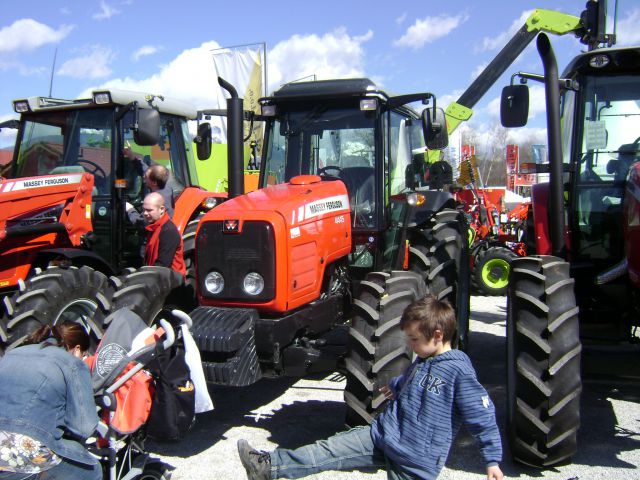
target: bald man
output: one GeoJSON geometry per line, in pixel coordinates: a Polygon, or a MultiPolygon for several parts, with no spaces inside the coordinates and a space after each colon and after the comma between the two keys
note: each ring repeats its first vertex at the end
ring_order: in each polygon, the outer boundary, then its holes
{"type": "Polygon", "coordinates": [[[186,274],[186,270],[183,257],[183,242],[178,230],[167,213],[163,196],[157,192],[153,192],[144,197],[143,208],[143,215],[146,222],[147,240],[145,248],[144,263],[151,266],[160,266],[171,268],[179,273],[184,277],[186,274]]]}

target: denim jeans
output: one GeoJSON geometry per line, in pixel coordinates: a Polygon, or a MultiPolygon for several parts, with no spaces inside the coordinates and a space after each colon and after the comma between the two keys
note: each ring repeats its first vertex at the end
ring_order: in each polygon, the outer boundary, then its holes
{"type": "Polygon", "coordinates": [[[38,474],[2,473],[0,473],[0,480],[91,480],[103,480],[102,469],[100,465],[86,465],[66,460],[63,460],[61,463],[54,467],[38,474]]]}
{"type": "Polygon", "coordinates": [[[387,480],[414,480],[418,478],[401,471],[396,465],[389,462],[381,451],[375,448],[371,438],[370,427],[358,427],[337,434],[324,440],[292,450],[279,448],[270,453],[271,463],[271,478],[300,478],[327,470],[353,470],[363,468],[375,470],[387,468],[387,480]]]}

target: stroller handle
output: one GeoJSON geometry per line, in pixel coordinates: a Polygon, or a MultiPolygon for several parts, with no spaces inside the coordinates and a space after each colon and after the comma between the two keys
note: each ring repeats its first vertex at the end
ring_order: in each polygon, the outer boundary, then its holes
{"type": "Polygon", "coordinates": [[[173,328],[168,321],[164,319],[160,319],[159,322],[162,327],[165,331],[166,338],[161,346],[166,350],[172,346],[175,340],[175,333],[173,328]]]}
{"type": "Polygon", "coordinates": [[[191,328],[193,323],[191,318],[188,314],[181,310],[176,309],[172,309],[171,313],[190,329],[191,328]]]}

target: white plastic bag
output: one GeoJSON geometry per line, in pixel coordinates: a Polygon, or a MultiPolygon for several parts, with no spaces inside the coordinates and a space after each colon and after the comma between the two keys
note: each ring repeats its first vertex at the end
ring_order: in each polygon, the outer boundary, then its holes
{"type": "Polygon", "coordinates": [[[186,325],[182,324],[181,326],[183,339],[185,347],[185,359],[191,375],[195,390],[195,413],[201,413],[213,410],[213,403],[209,394],[202,367],[200,354],[196,344],[186,325]]]}

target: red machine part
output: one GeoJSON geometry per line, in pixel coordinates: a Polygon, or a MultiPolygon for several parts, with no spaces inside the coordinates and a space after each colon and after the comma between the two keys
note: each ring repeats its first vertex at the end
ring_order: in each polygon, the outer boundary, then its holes
{"type": "Polygon", "coordinates": [[[10,287],[16,285],[20,279],[26,278],[36,256],[42,249],[62,247],[76,247],[80,245],[82,235],[92,230],[91,215],[91,198],[94,182],[93,175],[85,173],[50,175],[14,180],[4,180],[0,182],[0,238],[3,246],[3,254],[0,258],[0,287],[10,287]]]}

